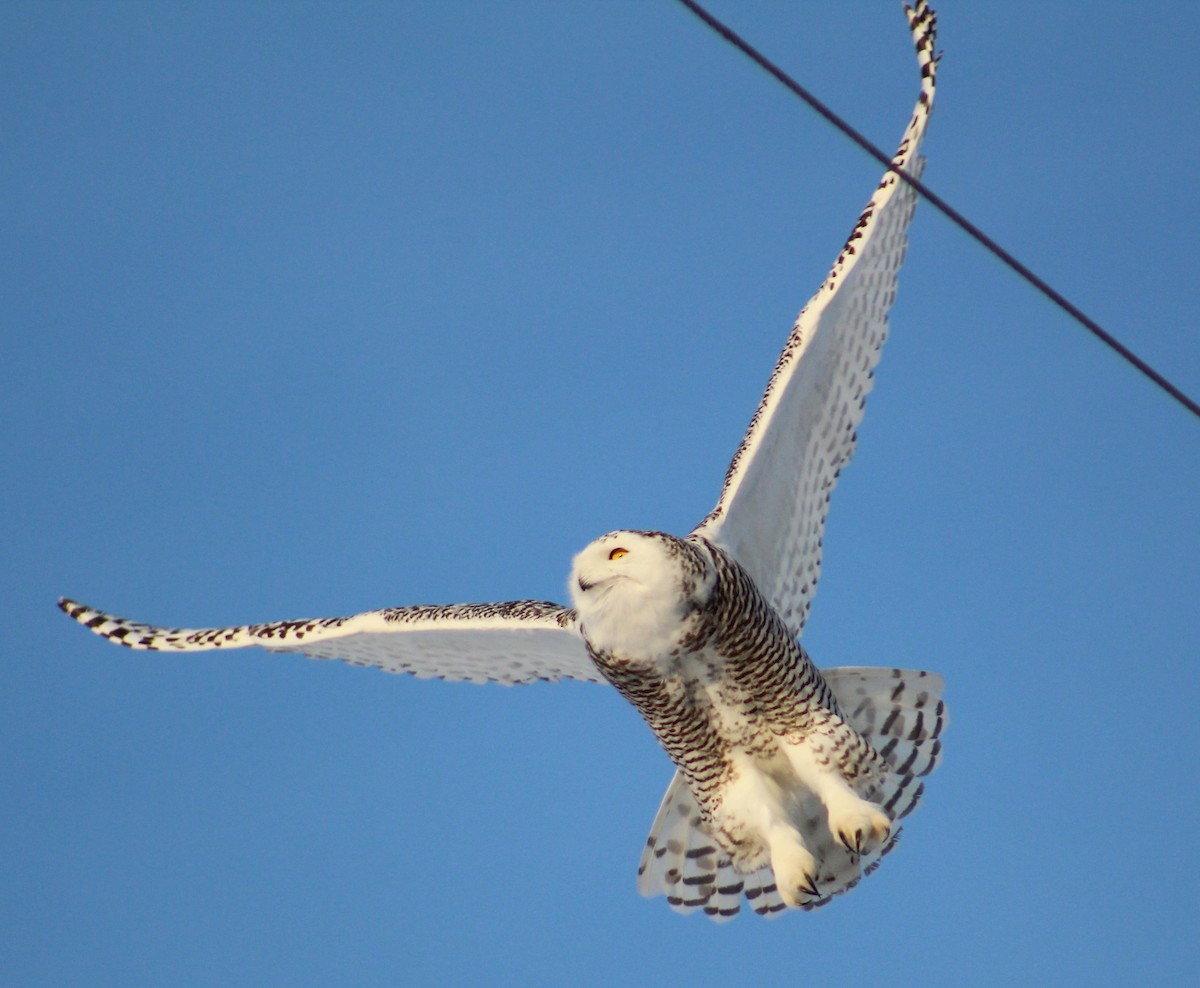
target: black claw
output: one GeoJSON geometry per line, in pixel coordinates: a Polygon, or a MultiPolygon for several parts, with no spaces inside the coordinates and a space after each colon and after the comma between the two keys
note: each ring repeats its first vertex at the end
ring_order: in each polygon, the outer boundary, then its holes
{"type": "Polygon", "coordinates": [[[807,884],[801,884],[798,886],[800,890],[814,897],[819,897],[819,893],[816,887],[814,879],[806,874],[804,877],[807,884]]]}
{"type": "Polygon", "coordinates": [[[853,841],[844,831],[839,831],[838,836],[840,840],[849,852],[854,854],[861,855],[862,851],[864,834],[862,830],[858,828],[855,832],[853,841]]]}

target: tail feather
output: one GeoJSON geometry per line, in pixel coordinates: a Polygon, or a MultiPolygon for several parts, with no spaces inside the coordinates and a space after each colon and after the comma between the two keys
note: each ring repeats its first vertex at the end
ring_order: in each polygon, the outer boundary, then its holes
{"type": "Polygon", "coordinates": [[[903,819],[916,808],[925,788],[921,779],[933,771],[940,762],[942,751],[940,736],[949,722],[946,708],[941,696],[945,682],[938,674],[917,670],[842,667],[822,671],[822,675],[832,690],[844,715],[851,725],[870,742],[891,770],[864,797],[880,804],[893,820],[903,819]]]}
{"type": "Polygon", "coordinates": [[[713,920],[721,922],[738,915],[743,895],[754,911],[762,915],[773,915],[786,908],[776,890],[772,870],[766,866],[751,874],[741,874],[711,837],[696,802],[681,774],[676,772],[668,787],[651,828],[638,870],[638,891],[646,898],[664,894],[671,908],[685,915],[700,909],[713,920]]]}

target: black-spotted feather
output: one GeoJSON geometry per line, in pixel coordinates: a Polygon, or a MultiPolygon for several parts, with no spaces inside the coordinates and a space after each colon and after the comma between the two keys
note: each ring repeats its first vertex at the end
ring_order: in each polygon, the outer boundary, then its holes
{"type": "MultiPolygon", "coordinates": [[[[897,273],[905,255],[907,230],[917,202],[914,190],[889,170],[870,199],[822,285],[798,316],[747,430],[729,466],[717,504],[695,530],[731,553],[748,571],[796,636],[803,628],[820,575],[825,521],[831,492],[852,455],[876,365],[888,331],[888,313],[896,295],[897,273]]],[[[935,46],[936,16],[923,0],[906,10],[922,76],[921,91],[910,122],[892,160],[895,166],[917,178],[923,165],[919,150],[933,104],[936,74],[935,46]]]]}
{"type": "Polygon", "coordinates": [[[331,659],[426,678],[511,684],[568,679],[599,682],[602,678],[589,658],[570,609],[549,602],[537,601],[390,608],[370,611],[347,617],[293,620],[224,628],[172,629],[135,622],[62,598],[58,605],[67,614],[100,636],[134,649],[160,651],[200,651],[258,646],[277,652],[297,652],[314,658],[331,659]]]}

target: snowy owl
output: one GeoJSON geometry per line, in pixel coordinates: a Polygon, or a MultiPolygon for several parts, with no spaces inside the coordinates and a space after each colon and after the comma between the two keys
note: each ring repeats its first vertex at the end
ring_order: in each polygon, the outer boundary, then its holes
{"type": "MultiPolygon", "coordinates": [[[[576,555],[568,581],[572,607],[538,601],[391,608],[342,617],[198,630],[160,628],[126,620],[62,598],[61,609],[97,634],[134,649],[194,651],[255,645],[426,677],[511,684],[564,678],[610,683],[639,710],[676,767],[641,857],[637,886],[645,896],[664,894],[673,909],[725,919],[738,913],[743,897],[759,915],[821,906],[868,875],[897,841],[900,821],[914,809],[940,754],[939,736],[946,723],[941,678],[931,672],[842,667],[818,671],[798,642],[817,583],[829,495],[851,455],[882,344],[916,198],[912,189],[889,170],[878,186],[817,293],[800,313],[731,465],[715,509],[684,539],[653,531],[617,531],[602,536],[576,555]]],[[[893,163],[912,174],[921,170],[919,147],[933,103],[935,15],[923,1],[906,10],[921,71],[921,93],[893,163]]]]}

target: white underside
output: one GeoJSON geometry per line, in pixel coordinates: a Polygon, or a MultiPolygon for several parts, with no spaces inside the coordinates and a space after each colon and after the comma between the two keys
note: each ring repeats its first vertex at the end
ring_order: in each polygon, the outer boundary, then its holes
{"type": "Polygon", "coordinates": [[[780,743],[777,757],[766,762],[743,751],[732,753],[734,779],[726,788],[713,823],[717,831],[738,834],[751,840],[732,856],[737,869],[748,874],[769,863],[775,875],[780,896],[789,906],[800,906],[818,896],[822,880],[818,857],[808,842],[827,844],[831,839],[861,857],[878,849],[889,837],[892,823],[877,805],[860,797],[835,768],[819,763],[809,742],[794,744],[780,743]]]}

